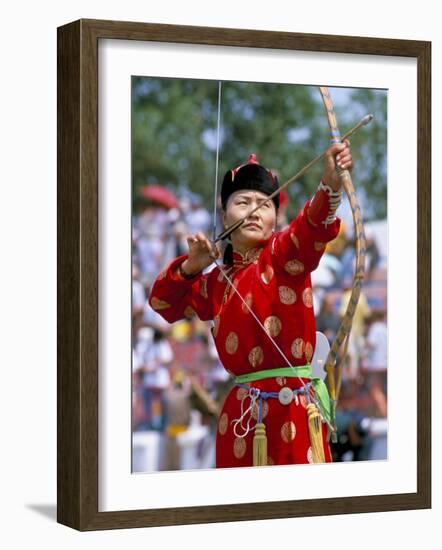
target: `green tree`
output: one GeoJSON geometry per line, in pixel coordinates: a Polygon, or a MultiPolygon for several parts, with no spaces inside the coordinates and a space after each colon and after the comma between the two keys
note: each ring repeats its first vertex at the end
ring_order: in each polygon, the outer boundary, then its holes
{"type": "MultiPolygon", "coordinates": [[[[218,98],[218,81],[168,79],[133,77],[132,98],[133,175],[134,195],[147,183],[161,183],[177,191],[182,187],[191,189],[202,197],[207,208],[212,209],[214,187],[218,98]]],[[[328,127],[319,92],[316,87],[287,84],[224,82],[222,87],[219,185],[226,170],[246,161],[249,153],[256,152],[259,162],[277,172],[281,184],[328,146],[328,127]]],[[[376,119],[352,138],[352,149],[355,161],[354,181],[363,199],[366,219],[380,219],[386,216],[386,91],[370,90],[331,89],[332,96],[337,98],[336,109],[342,132],[352,126],[364,115],[371,111],[376,119]]],[[[287,190],[290,197],[289,215],[296,213],[304,201],[312,195],[321,175],[322,166],[317,166],[287,190]]]]}

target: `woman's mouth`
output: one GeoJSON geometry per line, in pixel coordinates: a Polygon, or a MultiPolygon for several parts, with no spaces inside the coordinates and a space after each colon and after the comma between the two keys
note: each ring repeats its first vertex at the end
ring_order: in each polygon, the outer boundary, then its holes
{"type": "Polygon", "coordinates": [[[245,229],[254,228],[260,230],[261,230],[261,226],[259,224],[255,223],[252,222],[252,223],[245,224],[244,227],[245,229]]]}

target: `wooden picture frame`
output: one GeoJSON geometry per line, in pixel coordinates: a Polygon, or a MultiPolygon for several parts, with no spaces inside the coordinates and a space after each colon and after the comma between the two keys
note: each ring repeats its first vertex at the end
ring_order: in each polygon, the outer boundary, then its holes
{"type": "Polygon", "coordinates": [[[79,20],[58,29],[58,285],[58,381],[57,430],[58,522],[82,531],[90,530],[249,520],[427,508],[431,506],[431,195],[431,44],[427,42],[342,36],[321,35],[94,20],[79,20]],[[98,42],[102,39],[148,41],[288,50],[409,57],[417,60],[417,132],[418,192],[416,197],[418,230],[417,241],[417,318],[417,411],[419,428],[417,432],[417,492],[411,493],[206,506],[99,512],[98,507],[98,178],[98,42]]]}

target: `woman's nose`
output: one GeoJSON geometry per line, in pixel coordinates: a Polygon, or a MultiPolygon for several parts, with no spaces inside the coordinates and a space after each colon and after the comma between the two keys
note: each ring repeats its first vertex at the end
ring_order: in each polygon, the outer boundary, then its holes
{"type": "Polygon", "coordinates": [[[260,215],[259,213],[259,209],[258,209],[255,211],[254,211],[257,207],[259,203],[252,203],[250,212],[249,217],[252,218],[258,219],[260,215]]]}
{"type": "Polygon", "coordinates": [[[247,218],[249,221],[253,221],[256,222],[260,221],[260,218],[258,214],[258,211],[254,212],[253,212],[247,216],[247,218]]]}

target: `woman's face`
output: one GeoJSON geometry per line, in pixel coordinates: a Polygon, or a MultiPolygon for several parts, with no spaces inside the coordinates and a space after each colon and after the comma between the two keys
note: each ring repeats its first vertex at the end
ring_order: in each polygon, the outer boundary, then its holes
{"type": "MultiPolygon", "coordinates": [[[[243,224],[231,234],[232,245],[235,250],[239,252],[244,252],[249,249],[255,247],[269,239],[276,225],[276,211],[274,203],[271,199],[245,220],[243,224]]],[[[267,199],[267,195],[258,191],[250,190],[239,190],[232,194],[229,198],[226,205],[226,209],[223,213],[223,222],[226,227],[243,218],[256,207],[267,199]]]]}

